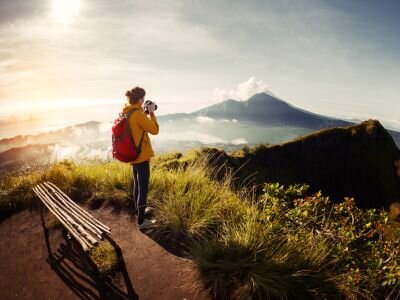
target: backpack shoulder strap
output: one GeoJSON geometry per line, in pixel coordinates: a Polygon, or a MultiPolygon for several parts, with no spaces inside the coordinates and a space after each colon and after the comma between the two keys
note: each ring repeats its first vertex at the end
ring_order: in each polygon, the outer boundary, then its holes
{"type": "MultiPolygon", "coordinates": [[[[128,121],[130,116],[131,116],[133,112],[139,110],[138,108],[134,108],[125,113],[126,118],[128,122],[128,130],[131,138],[132,144],[136,146],[134,141],[130,126],[129,125],[129,121],[128,121]]],[[[139,154],[141,151],[141,147],[145,131],[143,129],[143,132],[139,143],[137,147],[136,147],[139,154]]]]}
{"type": "Polygon", "coordinates": [[[141,148],[144,135],[145,131],[143,130],[142,134],[138,147],[138,153],[142,152],[141,151],[141,148]]]}
{"type": "Polygon", "coordinates": [[[127,119],[129,119],[129,118],[134,111],[139,110],[138,108],[134,108],[130,110],[126,113],[124,113],[127,119]]]}

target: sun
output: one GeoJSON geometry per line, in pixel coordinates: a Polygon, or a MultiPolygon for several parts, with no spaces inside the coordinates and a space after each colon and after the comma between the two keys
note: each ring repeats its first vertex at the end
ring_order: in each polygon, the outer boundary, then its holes
{"type": "Polygon", "coordinates": [[[52,7],[52,15],[56,20],[65,25],[66,25],[72,21],[74,17],[78,15],[80,9],[81,1],[79,0],[53,0],[52,7]]]}

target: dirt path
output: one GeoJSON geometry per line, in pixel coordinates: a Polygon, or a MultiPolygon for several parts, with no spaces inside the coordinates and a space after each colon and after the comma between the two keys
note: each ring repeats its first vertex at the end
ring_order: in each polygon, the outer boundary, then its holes
{"type": "Polygon", "coordinates": [[[98,209],[91,212],[103,222],[112,228],[112,237],[122,250],[123,259],[126,267],[124,272],[119,272],[117,277],[111,282],[99,281],[88,272],[80,255],[67,247],[60,231],[50,231],[50,244],[52,251],[62,262],[53,268],[47,261],[48,253],[40,220],[39,212],[24,211],[11,217],[0,224],[0,299],[151,299],[204,299],[209,298],[195,292],[190,285],[195,272],[189,265],[187,261],[171,254],[150,238],[138,230],[130,217],[124,212],[112,213],[110,209],[98,209]]]}

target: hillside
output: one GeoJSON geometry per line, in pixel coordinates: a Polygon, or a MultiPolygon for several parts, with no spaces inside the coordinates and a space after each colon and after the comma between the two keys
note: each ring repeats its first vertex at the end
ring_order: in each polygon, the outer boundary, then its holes
{"type": "MultiPolygon", "coordinates": [[[[222,145],[218,149],[214,148],[215,156],[219,156],[220,164],[225,163],[233,169],[238,170],[236,174],[240,181],[254,181],[257,185],[266,182],[279,182],[285,184],[304,182],[310,184],[313,190],[323,190],[337,201],[341,201],[344,196],[355,196],[360,207],[388,207],[389,203],[400,200],[400,186],[394,162],[399,159],[399,151],[392,138],[379,122],[371,120],[357,125],[321,130],[281,144],[254,148],[250,151],[244,146],[244,151],[231,150],[228,156],[226,147],[222,145]]],[[[39,145],[27,145],[22,148],[14,148],[0,154],[1,177],[13,172],[17,167],[24,172],[35,165],[40,165],[39,160],[45,164],[49,162],[54,150],[54,145],[39,145]]],[[[102,144],[93,143],[86,146],[79,146],[80,153],[87,156],[94,148],[101,149],[102,144]]]]}
{"type": "Polygon", "coordinates": [[[400,159],[400,151],[389,134],[378,121],[370,120],[357,125],[340,128],[328,129],[308,135],[287,143],[259,149],[252,153],[234,158],[240,165],[247,159],[251,159],[239,172],[243,178],[256,171],[256,181],[260,182],[269,181],[274,181],[286,184],[297,182],[304,182],[310,184],[316,190],[323,190],[335,200],[340,201],[346,196],[355,197],[360,207],[388,207],[391,202],[400,201],[400,180],[394,163],[400,159]]]}
{"type": "Polygon", "coordinates": [[[25,165],[32,165],[32,162],[39,163],[41,160],[47,163],[49,159],[48,158],[52,152],[52,145],[48,144],[36,144],[32,145],[28,145],[24,147],[12,148],[0,153],[0,179],[2,172],[13,170],[23,167],[25,165]]]}
{"type": "Polygon", "coordinates": [[[18,147],[22,147],[26,146],[30,144],[36,144],[61,143],[65,141],[74,142],[81,142],[83,139],[88,142],[95,140],[99,137],[101,123],[97,121],[90,121],[83,123],[77,124],[63,128],[33,135],[20,135],[9,138],[0,139],[0,152],[3,152],[9,149],[18,147]]]}
{"type": "MultiPolygon", "coordinates": [[[[384,210],[364,210],[357,207],[351,198],[333,205],[325,193],[313,193],[307,185],[285,185],[264,182],[263,191],[256,198],[250,186],[235,187],[234,181],[238,174],[226,173],[224,177],[219,177],[222,160],[231,164],[248,161],[248,171],[262,170],[261,157],[280,153],[276,148],[289,148],[288,144],[267,148],[262,146],[229,155],[222,151],[207,148],[186,153],[171,153],[156,157],[152,162],[148,200],[153,209],[153,216],[157,221],[152,229],[142,232],[137,229],[131,208],[131,167],[119,162],[87,162],[78,164],[71,161],[57,162],[45,169],[32,170],[21,176],[9,176],[0,182],[0,235],[6,247],[0,248],[0,267],[5,271],[0,274],[0,296],[7,299],[16,295],[25,299],[51,298],[118,299],[362,299],[389,299],[390,295],[399,293],[399,223],[384,210]],[[61,224],[49,215],[46,216],[47,234],[36,211],[38,199],[31,190],[34,185],[47,180],[53,182],[86,210],[111,227],[114,247],[122,249],[119,262],[101,276],[88,263],[94,253],[83,253],[78,244],[68,239],[61,224]],[[33,210],[19,212],[29,207],[33,210]]],[[[360,141],[387,156],[393,144],[385,131],[380,129],[378,122],[370,121],[356,126],[323,131],[291,143],[304,142],[304,149],[323,151],[343,144],[340,132],[352,132],[349,145],[355,148],[360,141]],[[371,146],[371,140],[375,140],[380,146],[371,146]]],[[[110,265],[112,257],[110,253],[94,260],[104,265],[110,265]]],[[[285,161],[281,160],[281,167],[285,167],[285,161]]],[[[288,158],[294,161],[292,153],[288,158]]]]}
{"type": "MultiPolygon", "coordinates": [[[[230,169],[234,170],[239,183],[252,181],[260,186],[266,182],[278,182],[284,184],[305,183],[310,185],[314,191],[322,190],[336,202],[342,201],[344,197],[355,197],[359,207],[370,208],[388,208],[390,203],[400,201],[400,171],[394,163],[400,159],[400,152],[392,138],[380,123],[374,120],[369,120],[356,125],[322,130],[282,144],[270,146],[260,146],[250,150],[246,148],[228,155],[224,150],[212,149],[213,157],[212,163],[224,164],[230,169]]],[[[223,167],[220,172],[225,172],[223,167]]]]}

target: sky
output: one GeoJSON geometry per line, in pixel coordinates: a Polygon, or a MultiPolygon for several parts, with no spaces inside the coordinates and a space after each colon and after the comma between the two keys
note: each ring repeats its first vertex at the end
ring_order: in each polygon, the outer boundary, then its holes
{"type": "Polygon", "coordinates": [[[400,129],[400,33],[400,1],[348,0],[246,1],[147,1],[121,0],[117,1],[93,0],[0,0],[0,119],[15,118],[39,118],[47,113],[70,112],[64,117],[72,120],[97,119],[107,120],[115,118],[126,100],[124,95],[127,89],[140,86],[146,89],[146,98],[158,103],[158,114],[190,112],[228,98],[243,100],[258,92],[269,91],[296,106],[317,113],[349,119],[377,118],[387,127],[400,129]]]}

